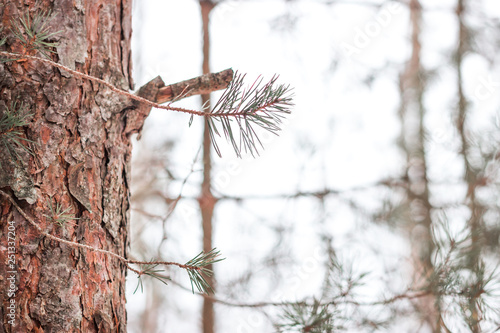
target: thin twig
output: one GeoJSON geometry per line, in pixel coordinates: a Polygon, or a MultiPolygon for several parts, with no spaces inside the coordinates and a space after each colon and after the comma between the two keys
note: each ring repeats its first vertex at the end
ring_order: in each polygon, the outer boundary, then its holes
{"type": "Polygon", "coordinates": [[[188,270],[194,270],[199,271],[203,268],[199,267],[190,265],[181,264],[176,262],[155,261],[141,261],[126,259],[127,263],[132,264],[137,264],[142,265],[146,264],[151,265],[166,265],[177,266],[180,268],[188,270]]]}
{"type": "Polygon", "coordinates": [[[33,218],[28,215],[17,203],[10,195],[0,190],[0,194],[8,199],[11,203],[22,216],[39,232],[46,237],[58,242],[68,245],[72,247],[77,247],[111,256],[126,264],[128,269],[140,275],[143,273],[129,266],[129,264],[150,265],[150,264],[165,265],[174,265],[184,269],[191,270],[195,270],[199,272],[200,268],[196,266],[186,265],[174,262],[160,261],[151,262],[145,261],[139,261],[125,258],[117,254],[110,251],[93,247],[88,245],[66,240],[53,235],[45,231],[35,222],[33,218]]]}
{"type": "Polygon", "coordinates": [[[0,55],[22,59],[28,59],[40,61],[67,72],[75,76],[94,82],[101,84],[107,87],[111,90],[119,94],[124,95],[130,98],[139,102],[144,103],[153,107],[161,109],[186,113],[194,115],[203,116],[219,116],[217,115],[211,115],[201,111],[192,110],[183,108],[175,107],[168,105],[161,105],[157,103],[133,94],[121,89],[106,81],[96,77],[86,74],[80,72],[67,67],[58,63],[52,61],[48,59],[41,58],[36,56],[26,55],[15,53],[0,51],[0,55]]]}
{"type": "Polygon", "coordinates": [[[128,260],[121,256],[110,251],[105,250],[92,247],[88,245],[78,243],[66,240],[52,235],[45,231],[26,213],[24,211],[10,195],[0,190],[0,194],[7,198],[11,203],[24,218],[38,231],[43,235],[53,240],[72,246],[74,246],[113,256],[123,262],[127,263],[128,260]]]}
{"type": "MultiPolygon", "coordinates": [[[[159,98],[156,100],[161,103],[172,100],[178,99],[179,95],[183,98],[200,93],[205,93],[209,91],[224,89],[228,86],[233,75],[233,69],[227,69],[221,72],[205,75],[195,78],[177,83],[161,88],[159,98]],[[214,84],[214,90],[209,89],[207,85],[214,84]],[[173,90],[181,89],[180,93],[173,90]],[[194,82],[199,82],[195,87],[194,82]],[[192,92],[189,88],[195,88],[192,92]],[[193,87],[188,86],[193,83],[193,87]]],[[[17,60],[28,59],[40,61],[67,72],[75,76],[104,85],[114,92],[128,97],[139,102],[144,103],[153,107],[173,111],[181,112],[193,115],[212,117],[226,117],[229,115],[218,112],[212,113],[176,107],[169,105],[162,105],[158,103],[125,91],[102,79],[77,71],[48,59],[30,55],[0,51],[0,55],[17,58],[17,60]]],[[[277,98],[264,105],[260,106],[250,113],[253,114],[279,103],[284,102],[286,99],[277,98]]],[[[231,112],[230,116],[234,117],[243,116],[248,116],[248,112],[242,111],[240,112],[231,112]]]]}
{"type": "MultiPolygon", "coordinates": [[[[198,295],[220,304],[233,307],[256,308],[275,306],[287,306],[292,305],[313,306],[306,301],[296,301],[264,302],[243,303],[219,299],[217,297],[201,293],[194,293],[198,295]]],[[[413,299],[427,296],[431,293],[430,291],[412,292],[408,291],[384,300],[372,302],[359,302],[352,300],[341,300],[345,304],[349,304],[357,306],[365,306],[386,305],[404,299],[413,299]]],[[[342,298],[346,295],[342,294],[332,300],[325,302],[321,302],[319,305],[323,306],[328,305],[337,305],[341,302],[338,300],[342,298]]],[[[186,291],[192,291],[175,280],[171,279],[170,282],[173,284],[186,291]]]]}

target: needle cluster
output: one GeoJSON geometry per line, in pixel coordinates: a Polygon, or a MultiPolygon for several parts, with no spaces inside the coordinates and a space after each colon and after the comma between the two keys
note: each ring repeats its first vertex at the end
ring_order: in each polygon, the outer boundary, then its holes
{"type": "Polygon", "coordinates": [[[138,274],[138,283],[133,293],[135,294],[139,288],[140,287],[142,293],[144,288],[143,285],[143,281],[142,277],[145,275],[158,280],[163,283],[163,284],[168,285],[167,280],[170,280],[170,278],[158,273],[164,272],[164,269],[158,269],[159,265],[160,264],[150,263],[146,263],[141,265],[140,274],[138,274]]]}
{"type": "Polygon", "coordinates": [[[201,252],[194,258],[189,261],[184,265],[189,276],[193,293],[195,285],[200,293],[206,293],[213,292],[213,290],[209,283],[206,280],[204,276],[210,277],[214,272],[206,266],[208,266],[221,261],[226,258],[220,258],[220,251],[217,251],[215,248],[210,251],[206,253],[201,252]]]}
{"type": "Polygon", "coordinates": [[[33,151],[29,146],[29,144],[34,142],[25,138],[24,133],[21,128],[28,125],[27,119],[32,115],[26,113],[23,104],[16,101],[11,104],[11,106],[6,108],[0,118],[0,149],[5,148],[6,153],[8,153],[13,161],[22,161],[19,149],[23,150],[32,155],[33,155],[33,151]]]}
{"type": "Polygon", "coordinates": [[[282,323],[278,325],[278,332],[313,332],[317,333],[334,332],[333,315],[328,309],[328,305],[323,305],[318,301],[314,299],[314,303],[310,305],[293,304],[285,308],[283,315],[281,317],[282,323]]]}
{"type": "Polygon", "coordinates": [[[143,289],[142,277],[146,275],[159,280],[166,285],[168,285],[166,281],[171,279],[168,277],[159,273],[165,270],[156,268],[162,265],[174,265],[185,270],[188,274],[191,284],[193,294],[194,292],[194,286],[201,293],[208,294],[214,290],[206,280],[204,276],[209,277],[214,273],[207,267],[223,260],[226,258],[220,258],[220,252],[215,248],[206,253],[200,252],[197,256],[190,260],[185,264],[181,264],[173,262],[155,261],[146,262],[129,260],[128,263],[140,264],[141,270],[134,270],[138,275],[139,281],[134,293],[141,287],[141,292],[143,289]]]}
{"type": "Polygon", "coordinates": [[[291,113],[290,108],[293,104],[291,89],[288,85],[276,85],[279,76],[275,76],[267,83],[263,85],[261,76],[247,89],[242,88],[245,76],[236,72],[232,82],[215,105],[212,111],[209,111],[205,117],[213,146],[218,155],[222,156],[216,140],[217,136],[221,136],[222,131],[227,140],[231,142],[237,156],[241,157],[242,152],[249,152],[253,156],[258,155],[258,149],[263,147],[256,129],[261,129],[277,135],[284,116],[291,113]]]}
{"type": "Polygon", "coordinates": [[[48,200],[48,205],[50,213],[50,215],[45,215],[44,213],[44,216],[48,218],[50,222],[58,224],[60,227],[64,227],[67,224],[74,224],[74,220],[78,220],[80,218],[76,218],[73,214],[69,213],[70,207],[68,207],[64,209],[61,207],[63,206],[58,203],[56,203],[55,208],[52,204],[51,200],[48,200]]]}
{"type": "Polygon", "coordinates": [[[28,10],[24,15],[20,17],[19,22],[13,20],[11,21],[12,27],[11,31],[21,43],[23,47],[23,54],[33,55],[35,50],[39,52],[48,59],[50,59],[49,53],[54,53],[53,48],[57,46],[57,43],[47,41],[62,31],[50,32],[49,28],[49,24],[52,19],[50,11],[42,11],[36,14],[32,20],[30,17],[28,10]]]}

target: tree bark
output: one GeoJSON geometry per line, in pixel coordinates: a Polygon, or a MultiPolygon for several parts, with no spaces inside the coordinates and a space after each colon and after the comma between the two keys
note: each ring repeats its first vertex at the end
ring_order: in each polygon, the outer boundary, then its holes
{"type": "MultiPolygon", "coordinates": [[[[20,207],[47,232],[64,239],[111,251],[126,258],[129,241],[129,174],[131,151],[130,134],[139,131],[150,108],[139,108],[128,99],[92,82],[74,77],[68,73],[38,61],[28,60],[8,62],[0,65],[0,115],[17,99],[23,102],[30,114],[29,125],[21,129],[26,138],[33,141],[33,156],[20,149],[20,160],[14,160],[1,151],[0,188],[11,195],[20,207]],[[69,219],[61,225],[53,222],[58,208],[78,220],[69,219]]],[[[0,332],[126,332],[125,291],[126,267],[116,259],[103,254],[74,247],[46,238],[30,225],[5,197],[0,198],[0,287],[1,311],[0,332]],[[6,265],[11,249],[15,248],[14,265],[10,267],[6,265]],[[7,292],[10,286],[15,286],[15,291],[11,298],[7,292]],[[15,279],[5,280],[12,275],[15,279]]],[[[20,44],[9,30],[11,20],[16,21],[28,11],[31,19],[45,9],[52,9],[51,32],[62,31],[54,38],[59,43],[51,59],[70,68],[105,80],[124,90],[132,89],[130,53],[131,21],[131,0],[116,1],[94,0],[68,1],[0,0],[0,17],[2,21],[3,33],[9,37],[3,49],[9,51],[19,50],[20,44]]],[[[143,94],[151,93],[155,98],[155,93],[144,89],[143,94]]]]}
{"type": "MultiPolygon", "coordinates": [[[[212,239],[213,231],[213,213],[215,208],[216,200],[211,190],[211,172],[212,168],[211,147],[211,141],[207,122],[205,120],[203,140],[203,179],[199,201],[202,220],[203,240],[203,252],[208,253],[213,247],[212,239]]],[[[214,2],[207,0],[200,0],[201,13],[203,30],[203,65],[202,63],[203,74],[210,74],[210,47],[209,16],[211,11],[215,6],[214,2]]],[[[215,319],[214,304],[212,300],[204,297],[202,311],[202,333],[215,333],[215,319]]],[[[211,107],[210,102],[210,94],[201,94],[202,104],[208,111],[211,107]]],[[[215,274],[205,278],[215,291],[216,285],[215,274]]],[[[206,267],[213,271],[212,264],[206,267]]]]}

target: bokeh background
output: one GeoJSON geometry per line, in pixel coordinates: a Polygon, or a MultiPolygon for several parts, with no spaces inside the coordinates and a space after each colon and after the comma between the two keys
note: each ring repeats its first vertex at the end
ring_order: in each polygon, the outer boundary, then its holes
{"type": "MultiPolygon", "coordinates": [[[[187,272],[174,268],[164,273],[172,279],[168,287],[153,279],[144,281],[144,291],[133,293],[138,281],[132,273],[128,279],[128,316],[130,332],[277,332],[305,332],[315,317],[324,322],[317,332],[417,332],[495,332],[500,326],[498,279],[495,273],[499,257],[499,201],[500,82],[499,65],[500,31],[500,3],[496,0],[403,0],[399,1],[301,0],[228,0],[215,2],[209,16],[210,68],[213,73],[230,67],[246,75],[248,85],[261,75],[266,80],[279,73],[279,82],[293,86],[295,104],[278,137],[262,133],[263,151],[255,158],[248,154],[239,159],[221,137],[222,159],[213,154],[211,165],[211,192],[217,200],[212,221],[212,243],[227,259],[215,265],[215,300],[192,294],[187,272]],[[203,302],[209,301],[215,309],[215,325],[209,325],[202,312],[203,302]]],[[[196,119],[189,128],[189,115],[154,109],[146,122],[142,138],[135,143],[132,192],[132,251],[136,257],[186,262],[201,251],[204,235],[198,201],[203,181],[203,119],[196,119]]],[[[137,89],[159,74],[167,84],[202,75],[203,32],[200,0],[141,0],[134,3],[133,34],[134,77],[137,89]]],[[[175,103],[179,106],[200,110],[202,100],[197,95],[175,103]]],[[[212,105],[221,95],[213,92],[212,105]]]]}

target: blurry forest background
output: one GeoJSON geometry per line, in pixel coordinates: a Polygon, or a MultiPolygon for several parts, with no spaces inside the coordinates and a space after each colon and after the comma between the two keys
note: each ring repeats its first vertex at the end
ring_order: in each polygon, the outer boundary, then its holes
{"type": "MultiPolygon", "coordinates": [[[[358,0],[216,1],[143,0],[134,2],[134,75],[137,88],[160,74],[167,84],[231,67],[247,75],[247,85],[261,75],[267,80],[279,73],[279,82],[293,86],[295,106],[278,137],[264,133],[260,138],[265,148],[256,159],[249,154],[238,160],[229,144],[221,144],[222,158],[210,151],[202,119],[195,119],[190,128],[188,115],[154,109],[146,122],[143,138],[135,143],[132,192],[132,249],[134,257],[186,261],[201,251],[216,246],[227,259],[215,265],[214,296],[193,295],[186,272],[173,268],[166,273],[172,280],[167,287],[156,280],[146,280],[144,291],[133,294],[138,278],[129,273],[128,316],[130,332],[416,332],[494,332],[500,329],[500,286],[497,268],[499,263],[500,209],[499,173],[500,161],[500,5],[497,0],[414,0],[384,1],[358,0]]],[[[203,100],[192,97],[177,103],[181,106],[199,108],[203,100]]],[[[214,93],[211,102],[213,106],[220,93],[214,93]]]]}

